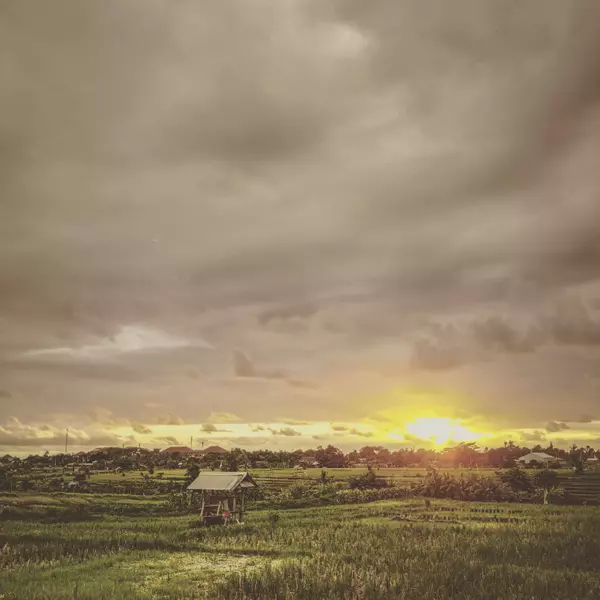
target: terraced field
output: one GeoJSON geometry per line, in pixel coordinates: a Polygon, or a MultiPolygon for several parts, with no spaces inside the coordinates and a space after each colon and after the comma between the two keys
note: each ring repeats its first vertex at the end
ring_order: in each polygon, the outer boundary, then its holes
{"type": "MultiPolygon", "coordinates": [[[[560,483],[573,503],[600,503],[600,471],[587,472],[581,475],[576,475],[569,469],[558,469],[560,483]]],[[[318,482],[323,469],[317,468],[297,470],[289,469],[254,469],[252,474],[263,489],[272,490],[279,490],[299,482],[318,482]]],[[[111,471],[93,472],[89,481],[92,491],[99,491],[98,486],[104,483],[134,484],[144,480],[145,472],[137,471],[118,473],[111,471]]],[[[376,470],[377,476],[401,485],[413,483],[426,475],[426,469],[418,468],[382,468],[376,470]]],[[[341,469],[326,469],[328,478],[339,481],[343,481],[366,472],[367,468],[343,468],[341,469]]],[[[186,473],[185,469],[157,469],[152,480],[161,472],[160,481],[184,484],[186,473]]],[[[498,470],[490,468],[464,469],[455,468],[439,469],[457,476],[473,473],[496,478],[498,470]]],[[[70,474],[66,474],[65,481],[70,480],[70,474]]],[[[33,474],[31,479],[36,479],[37,475],[33,474]]],[[[533,474],[534,470],[527,473],[533,474]]]]}
{"type": "Polygon", "coordinates": [[[589,507],[564,507],[441,501],[405,500],[359,505],[249,513],[246,525],[199,528],[194,517],[131,517],[113,516],[72,523],[4,522],[0,531],[0,595],[5,600],[201,600],[357,600],[402,599],[439,600],[443,598],[522,600],[597,600],[600,596],[600,511],[589,507]]]}
{"type": "Polygon", "coordinates": [[[586,473],[580,475],[560,475],[560,484],[568,495],[578,503],[589,503],[593,502],[600,503],[600,473],[596,472],[586,473]]]}

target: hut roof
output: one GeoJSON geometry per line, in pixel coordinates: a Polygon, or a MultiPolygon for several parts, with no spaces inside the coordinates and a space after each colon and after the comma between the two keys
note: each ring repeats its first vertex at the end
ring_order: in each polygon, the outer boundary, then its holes
{"type": "Polygon", "coordinates": [[[197,478],[188,486],[187,490],[232,491],[238,488],[258,487],[248,472],[216,472],[208,471],[206,472],[201,472],[197,478]]]}
{"type": "Polygon", "coordinates": [[[531,452],[517,459],[517,462],[530,462],[534,461],[543,462],[559,462],[559,459],[546,453],[542,452],[531,452]]]}

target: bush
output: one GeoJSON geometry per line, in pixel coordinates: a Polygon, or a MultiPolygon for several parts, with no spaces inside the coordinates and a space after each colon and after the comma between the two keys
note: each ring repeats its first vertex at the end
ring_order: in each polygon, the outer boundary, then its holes
{"type": "Polygon", "coordinates": [[[366,474],[349,478],[349,488],[352,489],[361,489],[359,490],[372,489],[387,488],[389,485],[386,479],[377,477],[377,476],[370,466],[366,474]]]}
{"type": "Polygon", "coordinates": [[[488,477],[471,474],[466,477],[455,477],[447,473],[441,473],[435,469],[431,469],[425,479],[417,483],[412,489],[415,494],[437,498],[479,501],[514,501],[520,498],[506,483],[496,481],[488,477]]]}
{"type": "Polygon", "coordinates": [[[500,474],[500,480],[514,491],[522,491],[529,492],[533,491],[534,486],[530,476],[519,467],[513,467],[500,474]]]}
{"type": "Polygon", "coordinates": [[[289,491],[289,495],[294,499],[299,499],[304,497],[310,493],[310,488],[312,488],[311,484],[305,482],[303,483],[295,483],[290,486],[287,490],[289,491]]]}
{"type": "Polygon", "coordinates": [[[279,521],[280,517],[279,513],[275,512],[276,511],[272,511],[268,513],[267,518],[267,519],[271,526],[275,526],[279,521]]]}

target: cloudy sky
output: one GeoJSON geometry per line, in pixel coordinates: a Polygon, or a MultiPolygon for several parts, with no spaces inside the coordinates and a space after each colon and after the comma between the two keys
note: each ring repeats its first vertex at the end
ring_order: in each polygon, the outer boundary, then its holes
{"type": "Polygon", "coordinates": [[[58,449],[68,426],[75,446],[133,443],[156,446],[189,441],[253,447],[308,447],[330,442],[348,448],[379,442],[412,445],[432,432],[421,419],[444,419],[441,438],[486,434],[488,440],[600,443],[600,4],[594,0],[453,0],[451,10],[446,0],[201,0],[106,0],[102,2],[12,0],[0,5],[0,450],[58,449]]]}

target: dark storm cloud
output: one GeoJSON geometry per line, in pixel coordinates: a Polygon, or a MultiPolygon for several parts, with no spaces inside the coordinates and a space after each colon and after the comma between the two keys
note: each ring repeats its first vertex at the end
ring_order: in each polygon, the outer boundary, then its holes
{"type": "Polygon", "coordinates": [[[530,352],[534,350],[536,345],[533,332],[528,332],[522,333],[516,328],[507,323],[506,320],[499,317],[491,317],[484,321],[473,324],[473,335],[477,343],[481,345],[483,349],[496,352],[507,352],[511,353],[518,352],[530,352]]]}
{"type": "MultiPolygon", "coordinates": [[[[326,411],[327,422],[352,409],[347,397],[364,372],[411,353],[416,377],[469,377],[465,389],[477,388],[492,357],[524,364],[513,384],[520,394],[511,407],[516,414],[544,404],[544,378],[544,361],[562,376],[561,395],[574,388],[578,412],[592,410],[593,382],[584,390],[577,387],[598,341],[598,318],[587,301],[547,315],[541,306],[580,286],[597,299],[600,267],[600,211],[597,160],[600,137],[600,8],[596,0],[547,0],[544,5],[493,0],[455,0],[450,11],[442,0],[246,2],[136,0],[90,3],[68,0],[43,3],[24,0],[0,6],[0,289],[0,378],[13,397],[3,397],[0,409],[34,414],[59,404],[76,413],[97,404],[119,406],[138,423],[142,404],[162,401],[183,417],[158,418],[173,426],[224,405],[254,422],[265,420],[275,404],[285,414],[311,419],[303,410],[326,411]],[[219,351],[183,348],[98,359],[124,327],[140,322],[168,337],[209,339],[219,351]],[[286,365],[286,371],[264,369],[242,352],[233,355],[234,383],[223,383],[228,356],[235,347],[251,348],[259,365],[286,365]],[[465,324],[425,333],[418,319],[425,318],[465,324]],[[540,348],[560,347],[565,368],[560,370],[540,348]],[[275,381],[287,382],[286,399],[250,387],[276,387],[275,381]],[[534,353],[540,367],[534,382],[527,363],[534,353]]],[[[487,385],[507,386],[501,376],[487,385]]]]}
{"type": "Polygon", "coordinates": [[[600,345],[600,316],[594,316],[589,308],[579,299],[572,299],[564,301],[559,305],[552,316],[545,320],[546,326],[555,343],[559,344],[576,345],[600,345]]]}
{"type": "Polygon", "coordinates": [[[461,345],[462,340],[460,331],[455,326],[442,326],[434,328],[434,335],[430,338],[418,339],[414,344],[412,351],[411,366],[417,369],[430,369],[434,370],[454,368],[463,363],[467,358],[466,350],[461,345]]]}
{"type": "Polygon", "coordinates": [[[238,377],[256,377],[257,375],[254,365],[250,358],[243,352],[239,350],[235,350],[233,353],[233,367],[234,375],[238,377]]]}
{"type": "Polygon", "coordinates": [[[495,316],[462,325],[450,325],[430,324],[425,328],[427,337],[419,339],[414,343],[412,354],[412,365],[419,369],[447,369],[500,354],[515,354],[535,352],[539,347],[551,345],[563,346],[594,346],[600,344],[600,318],[595,317],[589,307],[579,298],[561,299],[546,315],[533,318],[526,324],[511,323],[504,317],[495,316]]]}
{"type": "Polygon", "coordinates": [[[256,378],[270,380],[281,380],[291,387],[314,389],[318,386],[313,382],[301,379],[289,374],[282,370],[272,369],[257,369],[254,363],[247,354],[239,350],[234,350],[232,355],[233,357],[233,372],[236,377],[245,378],[256,378]]]}

